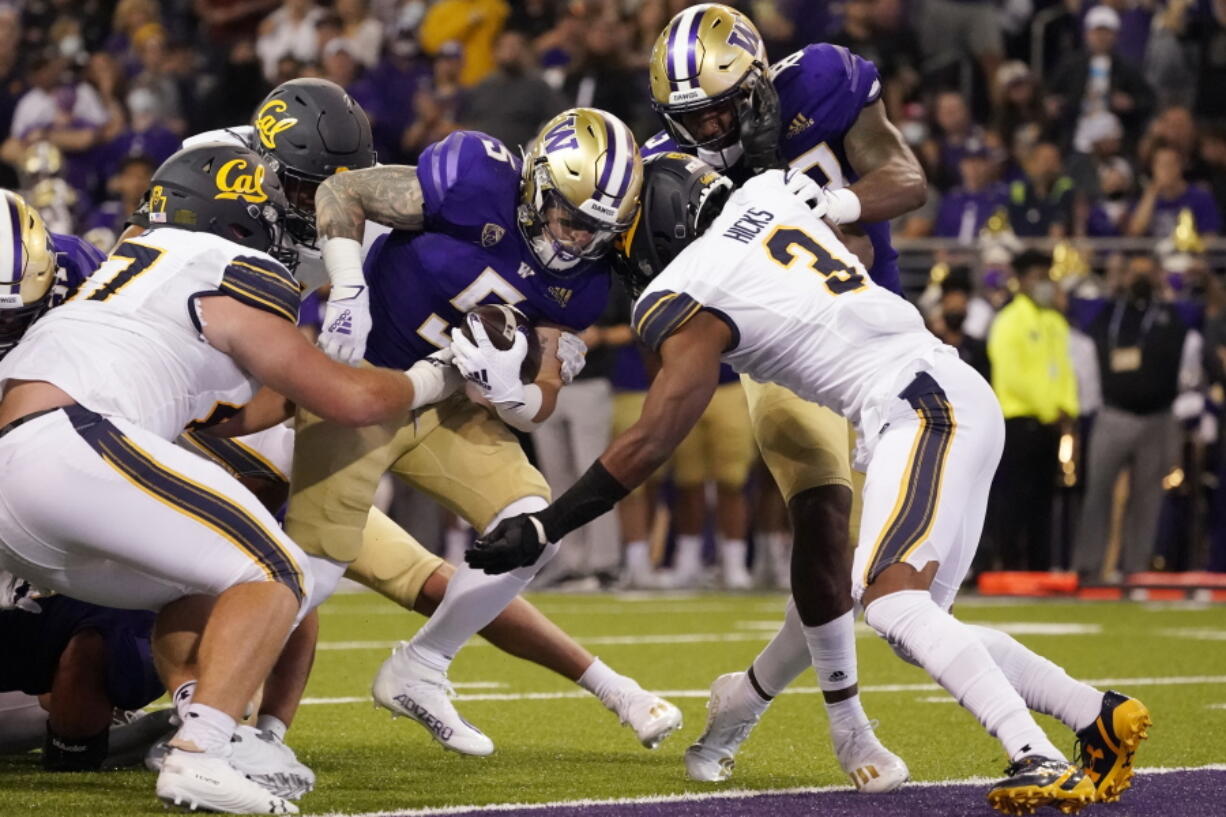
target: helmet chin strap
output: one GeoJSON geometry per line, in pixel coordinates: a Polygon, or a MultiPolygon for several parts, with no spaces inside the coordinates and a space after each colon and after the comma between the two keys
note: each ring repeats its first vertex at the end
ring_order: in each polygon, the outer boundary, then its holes
{"type": "Polygon", "coordinates": [[[740,143],[737,142],[727,147],[717,150],[712,150],[700,147],[696,150],[700,159],[718,170],[726,170],[739,162],[745,153],[740,143]]]}
{"type": "Polygon", "coordinates": [[[571,269],[585,260],[581,256],[573,255],[569,257],[563,257],[553,242],[542,233],[532,238],[530,242],[534,253],[543,266],[552,271],[565,271],[571,269]]]}

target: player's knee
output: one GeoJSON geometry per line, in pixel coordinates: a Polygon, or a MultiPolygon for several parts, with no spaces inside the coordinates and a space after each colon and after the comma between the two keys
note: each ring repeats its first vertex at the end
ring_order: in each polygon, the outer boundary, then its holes
{"type": "Polygon", "coordinates": [[[957,637],[957,623],[934,603],[929,594],[923,590],[902,590],[885,594],[871,600],[864,610],[864,622],[888,642],[898,656],[909,663],[925,668],[938,681],[968,647],[965,641],[957,637]]]}
{"type": "Polygon", "coordinates": [[[844,485],[834,484],[812,488],[801,492],[789,501],[788,506],[799,546],[812,548],[816,550],[843,553],[848,550],[848,534],[852,500],[851,489],[844,485]]]}
{"type": "Polygon", "coordinates": [[[106,672],[107,653],[106,640],[98,630],[89,629],[78,632],[71,638],[60,656],[57,666],[57,680],[67,681],[74,684],[91,683],[101,686],[106,672]]]}

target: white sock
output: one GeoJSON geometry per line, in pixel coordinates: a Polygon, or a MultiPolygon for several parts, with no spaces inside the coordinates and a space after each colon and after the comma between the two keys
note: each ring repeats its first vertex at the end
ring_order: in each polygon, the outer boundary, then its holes
{"type": "Polygon", "coordinates": [[[720,537],[719,541],[720,559],[725,578],[747,576],[747,542],[743,539],[724,539],[720,537]]]}
{"type": "Polygon", "coordinates": [[[736,701],[742,706],[748,709],[756,716],[760,717],[770,705],[774,697],[764,698],[761,691],[755,686],[751,668],[750,672],[741,677],[737,691],[733,693],[736,697],[736,701]]]}
{"type": "Polygon", "coordinates": [[[179,723],[183,723],[186,719],[186,712],[193,699],[197,682],[193,680],[184,683],[178,686],[171,697],[179,723]]]}
{"type": "Polygon", "coordinates": [[[444,534],[445,560],[453,565],[459,565],[464,564],[464,555],[471,542],[471,536],[470,529],[464,524],[447,528],[444,534]]]}
{"type": "Polygon", "coordinates": [[[785,589],[790,587],[790,570],[792,539],[790,532],[784,531],[776,531],[762,535],[763,547],[766,552],[761,555],[770,567],[770,577],[776,587],[785,589]]]}
{"type": "MultiPolygon", "coordinates": [[[[823,692],[838,692],[858,683],[853,611],[848,612],[829,622],[813,627],[803,626],[803,631],[809,654],[823,692]]],[[[848,732],[868,726],[869,722],[858,694],[832,704],[825,703],[832,732],[848,732]]]]}
{"type": "Polygon", "coordinates": [[[256,728],[261,731],[267,731],[273,734],[283,742],[289,726],[275,716],[261,714],[257,720],[256,728]]]}
{"type": "Polygon", "coordinates": [[[193,702],[188,706],[184,716],[184,721],[172,741],[172,746],[189,751],[197,751],[209,754],[220,754],[226,749],[234,733],[236,726],[235,720],[224,712],[204,704],[193,702]]]}
{"type": "Polygon", "coordinates": [[[650,546],[646,540],[638,540],[625,544],[625,557],[626,565],[630,573],[634,575],[642,575],[650,573],[653,567],[651,559],[650,546]]]}
{"type": "Polygon", "coordinates": [[[578,680],[577,684],[596,697],[607,706],[613,698],[614,693],[629,686],[638,686],[637,682],[613,670],[597,657],[578,680]]]}
{"type": "Polygon", "coordinates": [[[674,563],[675,572],[679,578],[687,579],[699,576],[702,572],[702,537],[695,535],[679,535],[676,540],[676,549],[674,563]]]}
{"type": "Polygon", "coordinates": [[[1072,730],[1079,731],[1094,722],[1101,710],[1103,693],[1090,685],[1071,678],[1064,669],[1047,659],[1033,652],[1007,634],[991,628],[975,625],[967,625],[984,644],[1013,687],[1022,697],[1030,709],[1055,717],[1072,730]]]}
{"type": "Polygon", "coordinates": [[[768,700],[779,694],[810,666],[811,660],[802,625],[793,600],[789,598],[784,623],[778,632],[753,661],[750,668],[756,690],[768,700]]]}
{"type": "Polygon", "coordinates": [[[988,732],[1000,740],[1011,761],[1032,753],[1058,759],[1065,759],[1033,719],[1020,695],[1015,691],[987,649],[972,630],[938,607],[926,591],[911,590],[890,593],[872,601],[865,610],[865,621],[894,647],[902,650],[921,666],[964,707],[977,717],[988,732]]]}

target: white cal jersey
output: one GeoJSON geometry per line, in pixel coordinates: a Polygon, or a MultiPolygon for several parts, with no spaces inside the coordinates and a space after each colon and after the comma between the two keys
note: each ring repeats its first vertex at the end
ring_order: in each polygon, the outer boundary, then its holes
{"type": "Polygon", "coordinates": [[[231,417],[250,399],[259,385],[229,357],[205,341],[196,306],[197,296],[224,294],[295,323],[299,298],[299,284],[285,268],[269,256],[211,234],[166,227],[155,229],[120,244],[106,261],[68,301],[45,314],[0,364],[0,390],[11,380],[43,380],[57,385],[83,406],[105,416],[123,418],[171,441],[186,428],[204,427],[231,417]]]}
{"type": "MultiPolygon", "coordinates": [[[[299,253],[299,264],[294,274],[305,288],[303,292],[308,292],[330,282],[320,251],[294,241],[294,247],[299,253]]],[[[240,145],[259,152],[258,139],[254,126],[249,125],[208,131],[186,138],[181,145],[183,149],[213,142],[222,142],[240,145]]],[[[365,224],[362,251],[363,261],[373,243],[378,237],[391,231],[391,228],[368,220],[365,224]]]]}
{"type": "Polygon", "coordinates": [[[735,191],[713,224],[654,279],[635,304],[633,321],[636,332],[650,348],[658,349],[665,339],[704,307],[727,322],[733,333],[733,345],[723,357],[736,370],[758,381],[781,384],[803,398],[827,406],[862,427],[863,415],[882,399],[895,396],[908,367],[942,349],[952,351],[926,330],[919,311],[904,299],[873,283],[861,262],[836,237],[831,229],[785,188],[782,171],[772,171],[753,178],[735,191]]]}

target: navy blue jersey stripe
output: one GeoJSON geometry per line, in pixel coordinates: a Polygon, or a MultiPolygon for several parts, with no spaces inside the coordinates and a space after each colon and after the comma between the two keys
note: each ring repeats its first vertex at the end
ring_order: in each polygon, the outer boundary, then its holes
{"type": "Polygon", "coordinates": [[[244,303],[279,316],[296,323],[300,293],[300,285],[286,269],[268,259],[240,256],[232,260],[225,270],[219,289],[244,303]]]}

